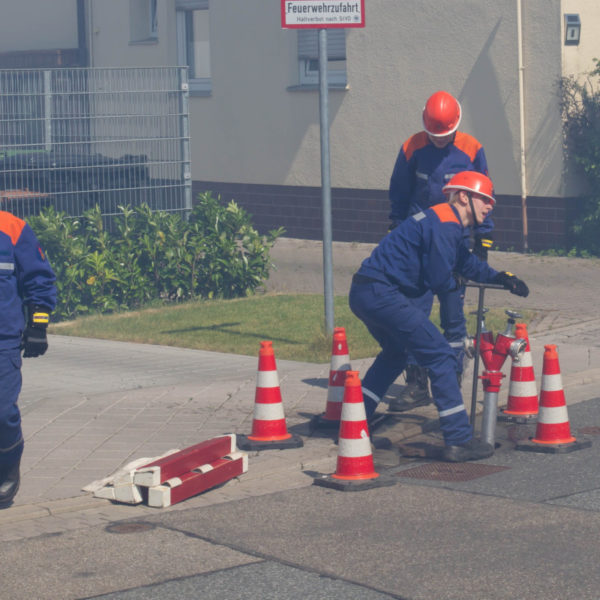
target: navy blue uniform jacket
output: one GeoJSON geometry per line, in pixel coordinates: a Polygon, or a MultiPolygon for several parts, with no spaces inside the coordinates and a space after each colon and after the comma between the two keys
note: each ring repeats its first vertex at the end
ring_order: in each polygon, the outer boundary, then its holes
{"type": "MultiPolygon", "coordinates": [[[[391,207],[390,219],[397,224],[410,216],[446,200],[442,189],[457,172],[472,170],[488,175],[488,167],[483,147],[474,136],[458,131],[455,136],[454,141],[443,148],[437,148],[431,143],[426,132],[422,131],[412,136],[403,144],[396,161],[390,183],[389,196],[391,207]]],[[[479,234],[485,234],[494,228],[493,222],[489,216],[475,231],[479,234]]]]}
{"type": "Polygon", "coordinates": [[[23,305],[31,304],[47,308],[50,313],[54,309],[56,302],[55,276],[32,229],[24,221],[5,211],[0,211],[0,349],[19,348],[25,323],[23,305]]]}
{"type": "Polygon", "coordinates": [[[412,298],[419,297],[429,290],[436,294],[452,291],[458,287],[452,273],[458,272],[470,280],[488,283],[499,273],[486,263],[479,260],[470,252],[464,243],[465,229],[460,220],[457,210],[451,204],[443,203],[416,214],[403,222],[389,233],[379,244],[368,258],[363,261],[358,274],[393,286],[406,296],[412,298]]]}

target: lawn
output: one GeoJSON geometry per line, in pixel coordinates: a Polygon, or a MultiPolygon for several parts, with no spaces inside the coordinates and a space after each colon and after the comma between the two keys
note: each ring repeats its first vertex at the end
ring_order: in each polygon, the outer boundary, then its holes
{"type": "MultiPolygon", "coordinates": [[[[272,340],[277,359],[324,363],[331,359],[331,342],[324,333],[324,303],[322,295],[285,295],[267,294],[232,300],[197,301],[108,315],[95,315],[50,325],[49,333],[54,334],[173,346],[248,355],[257,355],[261,340],[272,340]]],[[[377,355],[378,347],[362,323],[350,312],[346,295],[334,299],[335,326],[345,327],[350,356],[357,359],[377,355]]],[[[490,309],[486,316],[487,327],[494,331],[503,330],[506,322],[503,309],[490,309]]],[[[475,334],[475,316],[467,314],[476,308],[467,306],[465,310],[470,334],[475,334]]],[[[526,324],[533,316],[532,312],[524,315],[526,324]]],[[[437,306],[432,317],[437,321],[437,306]]]]}

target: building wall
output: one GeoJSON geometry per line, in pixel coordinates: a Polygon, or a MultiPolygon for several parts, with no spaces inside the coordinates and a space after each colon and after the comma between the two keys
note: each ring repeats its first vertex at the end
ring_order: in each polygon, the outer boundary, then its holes
{"type": "Polygon", "coordinates": [[[580,43],[579,45],[562,46],[562,52],[563,74],[568,75],[583,76],[594,67],[593,58],[600,58],[600,37],[598,33],[598,26],[600,22],[600,4],[595,0],[562,0],[561,29],[561,40],[564,40],[564,14],[579,14],[582,25],[580,43]]]}
{"type": "MultiPolygon", "coordinates": [[[[418,12],[412,5],[391,0],[380,0],[366,4],[366,28],[347,31],[348,90],[329,92],[331,168],[332,186],[348,188],[386,189],[399,145],[421,126],[421,111],[426,98],[437,89],[447,89],[459,98],[465,111],[461,128],[475,135],[485,146],[493,179],[499,194],[520,195],[519,103],[518,86],[516,3],[512,0],[485,0],[454,2],[451,11],[440,9],[439,0],[420,0],[418,12]]],[[[219,0],[210,7],[212,96],[190,98],[193,175],[195,179],[278,185],[320,186],[319,92],[287,89],[298,83],[295,30],[281,30],[279,5],[269,0],[219,0]]],[[[523,25],[524,41],[528,194],[543,196],[563,196],[560,125],[555,83],[561,72],[561,7],[551,0],[528,0],[524,8],[523,25]]],[[[175,58],[174,0],[160,1],[159,42],[153,47],[127,45],[128,15],[121,0],[93,0],[93,64],[98,65],[147,65],[175,58]],[[114,19],[120,4],[123,19],[114,19]]]]}
{"type": "MultiPolygon", "coordinates": [[[[497,193],[512,209],[511,217],[495,219],[501,235],[510,238],[520,219],[521,169],[516,0],[464,0],[452,3],[452,8],[441,10],[439,0],[419,0],[418,6],[393,0],[380,0],[366,3],[366,28],[347,30],[347,89],[329,90],[331,183],[341,201],[374,196],[385,208],[367,203],[382,220],[375,228],[380,231],[387,221],[386,191],[399,144],[421,127],[421,111],[426,98],[438,88],[455,93],[464,108],[461,129],[474,135],[483,143],[497,193]]],[[[305,187],[310,197],[321,184],[318,90],[298,90],[297,31],[281,29],[279,3],[268,0],[211,0],[210,13],[212,94],[190,97],[192,176],[196,182],[219,182],[244,188],[251,197],[256,189],[269,196],[289,195],[286,206],[290,206],[305,187]]],[[[593,67],[592,58],[600,55],[600,38],[593,36],[594,24],[600,22],[600,8],[595,0],[522,0],[524,78],[526,187],[530,237],[549,233],[531,204],[564,204],[581,188],[564,177],[560,115],[555,83],[562,74],[580,73],[593,67]],[[579,12],[583,21],[581,46],[564,47],[563,13],[579,12]]],[[[176,64],[175,0],[158,0],[158,39],[141,41],[131,39],[130,0],[86,0],[91,66],[155,66],[176,64]]],[[[52,20],[43,13],[49,3],[25,0],[12,4],[10,16],[18,24],[35,11],[54,25],[35,40],[18,33],[22,47],[50,46],[56,38],[76,42],[75,1],[54,0],[52,20]],[[70,18],[57,19],[55,13],[70,5],[70,18]]]]}

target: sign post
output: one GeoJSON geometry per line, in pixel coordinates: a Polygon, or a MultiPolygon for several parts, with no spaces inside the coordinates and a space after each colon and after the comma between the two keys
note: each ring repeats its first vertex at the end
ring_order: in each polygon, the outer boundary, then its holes
{"type": "Polygon", "coordinates": [[[363,28],[365,24],[364,0],[281,0],[281,28],[318,29],[319,95],[320,124],[321,172],[322,224],[323,232],[323,266],[324,288],[325,328],[327,334],[332,336],[334,328],[333,284],[332,239],[331,197],[328,104],[327,45],[327,28],[363,28]]]}

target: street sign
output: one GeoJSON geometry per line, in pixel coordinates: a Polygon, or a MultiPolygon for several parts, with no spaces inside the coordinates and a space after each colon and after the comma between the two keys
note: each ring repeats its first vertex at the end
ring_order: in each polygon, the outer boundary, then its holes
{"type": "Polygon", "coordinates": [[[281,28],[313,28],[317,29],[330,28],[365,28],[365,0],[281,0],[281,28]]]}

